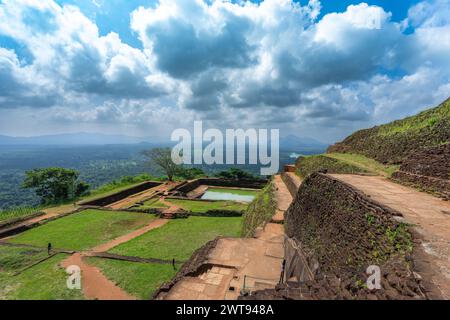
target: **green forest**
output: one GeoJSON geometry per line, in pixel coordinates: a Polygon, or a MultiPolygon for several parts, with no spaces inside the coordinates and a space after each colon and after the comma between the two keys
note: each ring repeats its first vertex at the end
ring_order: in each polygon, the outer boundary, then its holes
{"type": "MultiPolygon", "coordinates": [[[[158,177],[164,174],[158,167],[149,165],[141,151],[150,149],[151,145],[143,144],[120,145],[72,146],[63,147],[51,146],[0,146],[0,209],[30,206],[37,206],[41,201],[32,189],[25,189],[21,187],[24,181],[26,171],[34,169],[54,167],[59,167],[76,170],[79,174],[79,180],[85,182],[90,185],[91,191],[111,182],[119,183],[125,177],[133,177],[145,173],[154,177],[158,177]]],[[[206,175],[212,176],[236,166],[219,165],[213,166],[196,166],[204,171],[206,175]]],[[[295,160],[290,157],[292,151],[280,151],[280,166],[291,163],[295,160]]],[[[259,166],[246,165],[238,167],[255,175],[259,175],[259,166]]],[[[302,149],[294,151],[302,154],[302,149]]],[[[304,153],[314,153],[310,151],[304,153]]]]}

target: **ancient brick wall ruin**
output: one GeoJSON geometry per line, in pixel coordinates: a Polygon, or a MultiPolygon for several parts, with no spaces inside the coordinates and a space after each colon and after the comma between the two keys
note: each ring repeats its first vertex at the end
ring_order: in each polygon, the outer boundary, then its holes
{"type": "Polygon", "coordinates": [[[303,182],[294,201],[285,215],[285,231],[287,236],[299,243],[305,256],[304,261],[312,261],[316,263],[313,280],[289,279],[275,289],[260,291],[251,296],[242,296],[241,299],[425,299],[430,297],[431,288],[426,288],[420,276],[415,272],[414,255],[417,245],[407,226],[394,218],[401,214],[372,200],[351,186],[325,174],[314,173],[303,182]],[[372,265],[379,266],[381,271],[381,290],[368,290],[366,283],[368,277],[367,268],[372,265]]]}
{"type": "Polygon", "coordinates": [[[423,151],[412,154],[404,161],[399,170],[393,174],[392,178],[396,181],[409,186],[416,187],[435,194],[446,199],[450,200],[450,143],[430,148],[423,151]]]}
{"type": "Polygon", "coordinates": [[[87,206],[106,206],[110,204],[124,199],[131,195],[138,193],[157,186],[162,184],[159,182],[147,181],[149,182],[144,182],[137,185],[121,191],[102,197],[92,200],[85,201],[80,203],[80,205],[87,206]]]}

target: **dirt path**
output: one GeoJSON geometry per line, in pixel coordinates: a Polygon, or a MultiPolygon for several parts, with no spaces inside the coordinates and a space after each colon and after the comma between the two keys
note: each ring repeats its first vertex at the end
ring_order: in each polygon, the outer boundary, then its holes
{"type": "Polygon", "coordinates": [[[135,300],[136,298],[130,295],[117,286],[103,275],[101,271],[97,268],[88,264],[85,262],[81,253],[76,253],[63,261],[61,264],[64,268],[75,265],[81,268],[82,289],[84,294],[87,299],[110,300],[135,300]]]}
{"type": "Polygon", "coordinates": [[[160,202],[165,205],[169,207],[162,212],[165,214],[170,214],[175,213],[179,211],[184,210],[179,206],[175,205],[172,203],[168,201],[167,201],[165,197],[160,197],[159,202],[160,202]]]}
{"type": "Polygon", "coordinates": [[[283,181],[280,175],[275,175],[273,180],[274,186],[274,191],[275,199],[277,204],[276,215],[272,218],[272,222],[276,223],[280,223],[284,221],[284,213],[289,207],[293,199],[286,185],[283,181]]]}
{"type": "Polygon", "coordinates": [[[133,300],[137,299],[127,293],[111,281],[96,267],[85,262],[84,258],[93,254],[108,251],[114,247],[131,240],[149,231],[167,224],[168,220],[162,219],[158,219],[153,221],[144,227],[127,234],[95,247],[88,251],[84,252],[78,252],[72,255],[60,264],[65,268],[71,265],[75,265],[80,267],[82,275],[82,289],[84,294],[87,299],[107,300],[133,300]]]}
{"type": "Polygon", "coordinates": [[[370,197],[370,198],[394,209],[401,213],[406,222],[414,225],[414,230],[418,232],[422,238],[422,245],[427,257],[423,258],[417,258],[419,271],[426,273],[432,278],[432,282],[439,288],[445,298],[450,299],[450,203],[430,195],[392,182],[382,177],[372,176],[346,175],[331,174],[330,175],[355,187],[370,197]]]}
{"type": "Polygon", "coordinates": [[[153,221],[149,224],[144,227],[127,234],[95,247],[89,250],[95,252],[104,252],[109,250],[121,244],[129,241],[139,236],[144,234],[149,231],[160,227],[166,224],[169,221],[165,219],[158,219],[153,221]]]}

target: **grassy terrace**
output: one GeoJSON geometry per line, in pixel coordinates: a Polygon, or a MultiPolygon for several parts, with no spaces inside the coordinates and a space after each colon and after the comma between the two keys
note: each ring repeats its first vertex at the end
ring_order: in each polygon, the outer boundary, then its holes
{"type": "Polygon", "coordinates": [[[138,185],[143,182],[152,180],[153,181],[157,181],[162,179],[152,177],[146,174],[142,174],[134,177],[125,177],[119,180],[116,180],[91,191],[89,195],[77,200],[68,200],[64,202],[45,206],[29,207],[12,208],[5,210],[0,210],[0,224],[9,222],[21,218],[26,218],[39,212],[50,213],[62,213],[72,211],[76,209],[73,203],[75,201],[79,202],[84,201],[89,201],[116,193],[138,185]]]}
{"type": "Polygon", "coordinates": [[[85,299],[79,290],[68,290],[66,284],[67,276],[66,271],[59,267],[59,263],[68,256],[64,254],[59,254],[24,271],[18,275],[14,275],[18,268],[22,269],[26,266],[31,264],[42,258],[43,253],[37,251],[33,253],[32,250],[20,248],[12,248],[0,247],[0,300],[64,300],[85,299]]]}
{"type": "Polygon", "coordinates": [[[303,178],[314,172],[327,169],[328,173],[355,174],[368,174],[379,175],[389,177],[400,168],[398,165],[384,165],[375,160],[359,154],[345,153],[327,153],[327,154],[308,156],[300,158],[296,161],[297,173],[298,175],[303,178]]]}
{"type": "Polygon", "coordinates": [[[46,251],[44,250],[33,249],[3,246],[0,245],[0,271],[9,272],[17,272],[35,263],[48,256],[46,251]]]}
{"type": "Polygon", "coordinates": [[[141,227],[152,221],[155,217],[143,213],[139,213],[92,210],[84,210],[84,211],[53,221],[41,226],[25,232],[10,240],[8,242],[46,247],[50,241],[55,248],[61,248],[75,250],[82,250],[90,248],[118,237],[141,227]]]}
{"type": "Polygon", "coordinates": [[[300,158],[296,161],[297,173],[300,177],[305,178],[311,173],[326,169],[328,170],[328,173],[370,173],[365,169],[360,167],[341,160],[336,159],[329,157],[325,155],[317,155],[313,156],[309,156],[300,158]]]}
{"type": "Polygon", "coordinates": [[[110,252],[123,255],[136,256],[146,258],[157,258],[170,260],[174,258],[179,261],[188,259],[194,251],[202,246],[207,242],[219,236],[223,236],[238,237],[240,233],[242,218],[238,217],[217,218],[215,217],[192,217],[185,219],[172,220],[160,228],[151,231],[126,243],[113,248],[110,252]]]}
{"type": "Polygon", "coordinates": [[[139,206],[139,209],[144,210],[148,209],[152,209],[167,208],[168,206],[163,203],[162,204],[159,200],[159,198],[154,198],[144,202],[144,204],[139,206]]]}
{"type": "Polygon", "coordinates": [[[384,165],[380,163],[373,159],[367,157],[363,155],[347,153],[331,153],[329,154],[325,154],[325,156],[339,160],[347,163],[350,165],[358,167],[368,172],[373,173],[384,176],[389,177],[396,171],[399,169],[399,165],[384,165]]]}
{"type": "Polygon", "coordinates": [[[33,215],[41,211],[39,208],[25,207],[21,207],[23,208],[16,208],[5,210],[0,210],[0,223],[5,223],[18,219],[33,215]]]}
{"type": "Polygon", "coordinates": [[[205,212],[209,210],[224,210],[241,211],[245,211],[248,205],[248,204],[238,202],[230,201],[206,201],[208,200],[196,201],[190,200],[172,199],[168,198],[167,201],[184,209],[190,212],[201,213],[205,212]]]}
{"type": "Polygon", "coordinates": [[[95,258],[90,257],[87,262],[100,268],[105,276],[131,295],[141,299],[149,299],[153,293],[161,284],[170,280],[176,273],[178,271],[173,269],[172,265],[162,264],[155,264],[139,263],[123,261],[95,258]]]}

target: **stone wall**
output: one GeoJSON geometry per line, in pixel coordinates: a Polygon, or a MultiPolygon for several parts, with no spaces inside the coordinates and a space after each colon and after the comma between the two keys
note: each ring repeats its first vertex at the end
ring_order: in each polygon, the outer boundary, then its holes
{"type": "Polygon", "coordinates": [[[202,247],[196,250],[187,262],[184,263],[181,268],[175,276],[171,281],[163,284],[155,291],[151,298],[151,299],[156,300],[163,300],[173,286],[180,281],[185,277],[190,276],[194,277],[205,272],[208,268],[212,268],[212,265],[207,264],[209,253],[215,248],[220,237],[208,242],[202,247]]]}
{"type": "Polygon", "coordinates": [[[392,179],[406,185],[419,188],[425,191],[433,193],[450,201],[450,182],[449,178],[450,172],[450,143],[435,147],[429,148],[421,152],[415,153],[408,157],[401,166],[399,171],[393,174],[392,179]]]}
{"type": "MultiPolygon", "coordinates": [[[[261,291],[251,296],[244,296],[240,299],[425,299],[430,297],[429,292],[432,288],[425,288],[421,278],[415,271],[413,255],[417,246],[407,226],[394,219],[401,214],[372,200],[348,184],[321,173],[312,173],[302,184],[292,204],[285,215],[285,234],[300,245],[308,261],[314,261],[314,279],[305,281],[290,279],[275,289],[261,291]],[[381,271],[381,290],[369,290],[366,284],[367,268],[372,265],[379,266],[381,271]]],[[[286,265],[290,266],[290,261],[286,261],[286,265]]]]}
{"type": "Polygon", "coordinates": [[[296,174],[294,173],[287,173],[285,172],[281,174],[281,176],[283,181],[287,187],[292,196],[295,197],[297,193],[300,186],[299,182],[301,181],[299,177],[297,180],[296,182],[292,176],[292,174],[296,174]]]}
{"type": "Polygon", "coordinates": [[[146,190],[157,186],[163,184],[159,182],[147,181],[149,182],[144,182],[137,185],[121,191],[102,197],[82,202],[78,204],[85,206],[106,206],[108,205],[124,199],[132,195],[146,190]]]}

